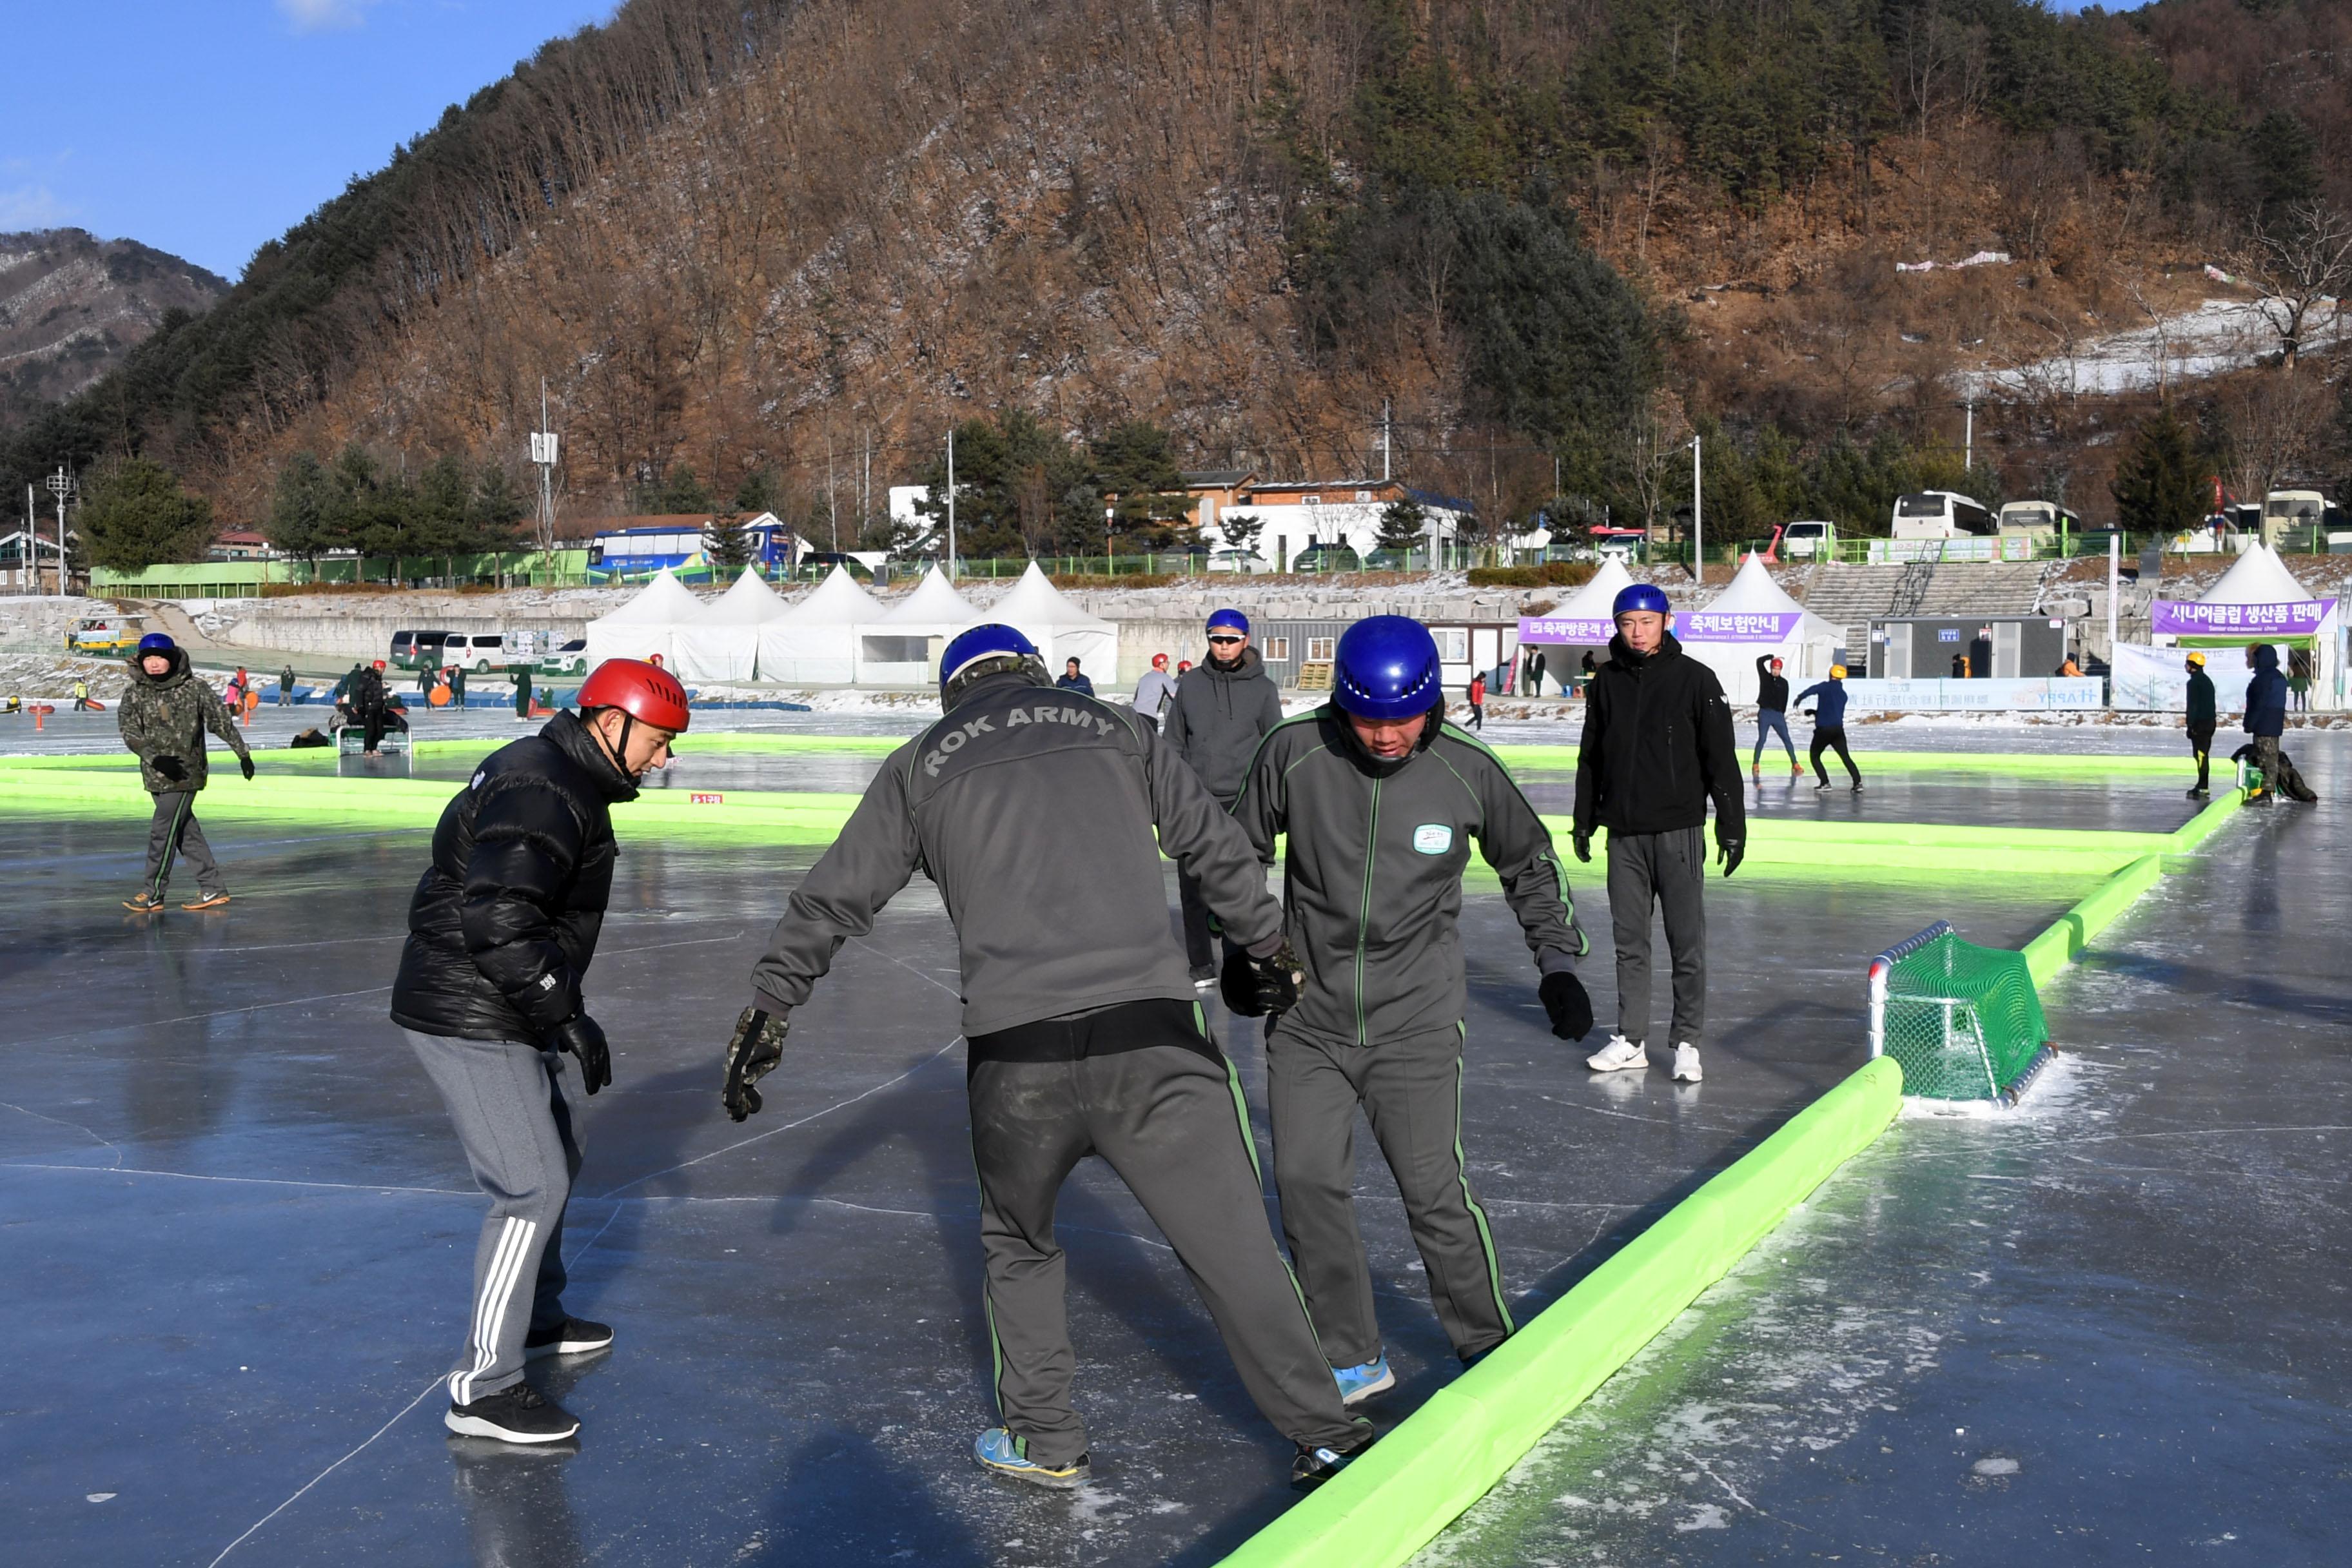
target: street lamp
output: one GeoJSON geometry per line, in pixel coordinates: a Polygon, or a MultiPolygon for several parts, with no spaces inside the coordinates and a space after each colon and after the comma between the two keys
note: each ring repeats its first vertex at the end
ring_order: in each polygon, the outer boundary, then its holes
{"type": "Polygon", "coordinates": [[[1694,494],[1693,509],[1694,576],[1695,584],[1703,585],[1703,479],[1701,437],[1695,434],[1689,445],[1693,455],[1693,474],[1694,494]]]}

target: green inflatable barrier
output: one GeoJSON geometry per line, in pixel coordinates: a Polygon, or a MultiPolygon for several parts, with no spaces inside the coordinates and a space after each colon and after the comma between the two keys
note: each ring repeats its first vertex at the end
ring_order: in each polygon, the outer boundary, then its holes
{"type": "Polygon", "coordinates": [[[1475,1367],[1433,1396],[1364,1456],[1224,1559],[1228,1568],[1384,1568],[1404,1562],[1486,1492],[1541,1437],[1723,1275],[1841,1164],[1880,1136],[1901,1105],[1901,1071],[1890,1058],[1879,1058],[1829,1091],[1601,1266],[1475,1367]]]}

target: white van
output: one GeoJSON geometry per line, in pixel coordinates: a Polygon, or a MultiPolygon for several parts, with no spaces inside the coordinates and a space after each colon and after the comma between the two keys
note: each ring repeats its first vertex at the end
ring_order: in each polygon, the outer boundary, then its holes
{"type": "Polygon", "coordinates": [[[1994,514],[1982,504],[1965,495],[1945,490],[1930,490],[1897,496],[1892,518],[1892,537],[1897,540],[1941,540],[1994,536],[1999,531],[1994,514]]]}

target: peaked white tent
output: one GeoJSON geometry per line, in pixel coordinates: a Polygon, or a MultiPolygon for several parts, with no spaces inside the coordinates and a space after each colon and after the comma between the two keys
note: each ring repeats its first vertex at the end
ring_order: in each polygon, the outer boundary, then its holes
{"type": "Polygon", "coordinates": [[[882,606],[843,566],[836,564],[813,593],[759,627],[758,663],[761,680],[797,685],[846,685],[857,679],[856,626],[883,616],[882,606]]]}
{"type": "Polygon", "coordinates": [[[861,685],[920,686],[935,682],[938,657],[949,638],[985,619],[981,613],[958,593],[937,566],[933,566],[908,597],[874,620],[856,625],[857,679],[861,685]]]}
{"type": "Polygon", "coordinates": [[[665,567],[629,602],[606,616],[590,621],[586,627],[586,658],[591,668],[611,658],[647,658],[658,655],[667,666],[677,663],[676,634],[679,628],[700,619],[704,605],[665,567]]]}
{"type": "Polygon", "coordinates": [[[1014,626],[1035,642],[1049,670],[1058,679],[1067,658],[1078,658],[1084,671],[1104,689],[1118,678],[1118,631],[1115,624],[1087,612],[1055,587],[1034,560],[1013,588],[988,612],[990,619],[1014,626]]]}
{"type": "MultiPolygon", "coordinates": [[[[2258,542],[2240,556],[2207,593],[2195,602],[2158,598],[2151,605],[2152,640],[2157,648],[2237,648],[2267,642],[2281,648],[2283,669],[2298,658],[2307,661],[2311,678],[2311,707],[2336,710],[2346,705],[2347,629],[2337,599],[2314,596],[2301,585],[2274,551],[2258,542]]],[[[2240,659],[2235,656],[2210,659],[2210,672],[2225,708],[2234,708],[2241,697],[2240,659]]],[[[2158,686],[2168,686],[2180,655],[2168,651],[2151,661],[2158,686]]],[[[2117,648],[2117,706],[2126,706],[2123,677],[2126,650],[2117,648]]],[[[2148,706],[2177,706],[2151,694],[2148,706]]]]}
{"type": "Polygon", "coordinates": [[[698,618],[675,630],[676,672],[686,680],[742,682],[755,679],[761,626],[787,615],[786,604],[748,566],[724,595],[704,606],[698,618]]]}
{"type": "Polygon", "coordinates": [[[1544,678],[1552,689],[1564,689],[1579,670],[1582,651],[1604,649],[1615,631],[1611,613],[1615,595],[1633,581],[1618,557],[1605,558],[1595,576],[1543,616],[1520,617],[1517,640],[1519,654],[1541,653],[1545,663],[1544,678]]]}
{"type": "Polygon", "coordinates": [[[1804,608],[1773,581],[1759,557],[1751,552],[1727,586],[1703,608],[1676,615],[1672,628],[1685,653],[1714,670],[1732,703],[1753,702],[1759,689],[1756,661],[1759,657],[1779,657],[1793,689],[1826,677],[1843,634],[1804,608]]]}

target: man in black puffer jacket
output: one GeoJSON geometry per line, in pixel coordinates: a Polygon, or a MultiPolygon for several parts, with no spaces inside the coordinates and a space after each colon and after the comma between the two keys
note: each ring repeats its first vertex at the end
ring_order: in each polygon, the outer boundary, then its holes
{"type": "Polygon", "coordinates": [[[580,689],[580,714],[560,713],[538,733],[493,752],[446,809],[434,835],[433,860],[412,898],[408,935],[390,1007],[445,1101],[475,1176],[494,1201],[478,1245],[470,1338],[451,1376],[446,1426],[457,1433],[521,1443],[555,1442],[576,1433],[578,1423],[521,1380],[526,1359],[604,1349],[611,1329],[564,1314],[561,1239],[565,1205],[581,1162],[559,1051],[572,1054],[588,1095],[611,1082],[609,1047],[581,996],[609,896],[616,851],[608,808],[634,797],[646,769],[666,765],[671,739],[688,726],[688,695],[673,678],[651,664],[609,659],[580,689]]]}
{"type": "Polygon", "coordinates": [[[1717,847],[1727,877],[1744,854],[1744,798],[1729,710],[1717,679],[1705,665],[1683,656],[1678,641],[1665,629],[1668,607],[1662,591],[1640,583],[1619,593],[1613,606],[1618,633],[1591,687],[1580,745],[1573,826],[1575,852],[1586,862],[1595,827],[1608,827],[1608,883],[1617,957],[1620,1029],[1587,1063],[1595,1072],[1643,1068],[1651,1004],[1651,924],[1653,909],[1662,907],[1672,964],[1674,1079],[1697,1082],[1705,995],[1704,834],[1707,802],[1715,802],[1717,847]]]}
{"type": "MultiPolygon", "coordinates": [[[[1165,743],[1186,762],[1221,806],[1230,810],[1240,793],[1261,741],[1284,719],[1279,693],[1250,640],[1250,624],[1240,610],[1222,607],[1207,617],[1207,660],[1180,677],[1163,724],[1165,743]]],[[[1196,989],[1213,984],[1218,972],[1207,908],[1196,881],[1180,872],[1179,893],[1188,958],[1196,989]]]]}

